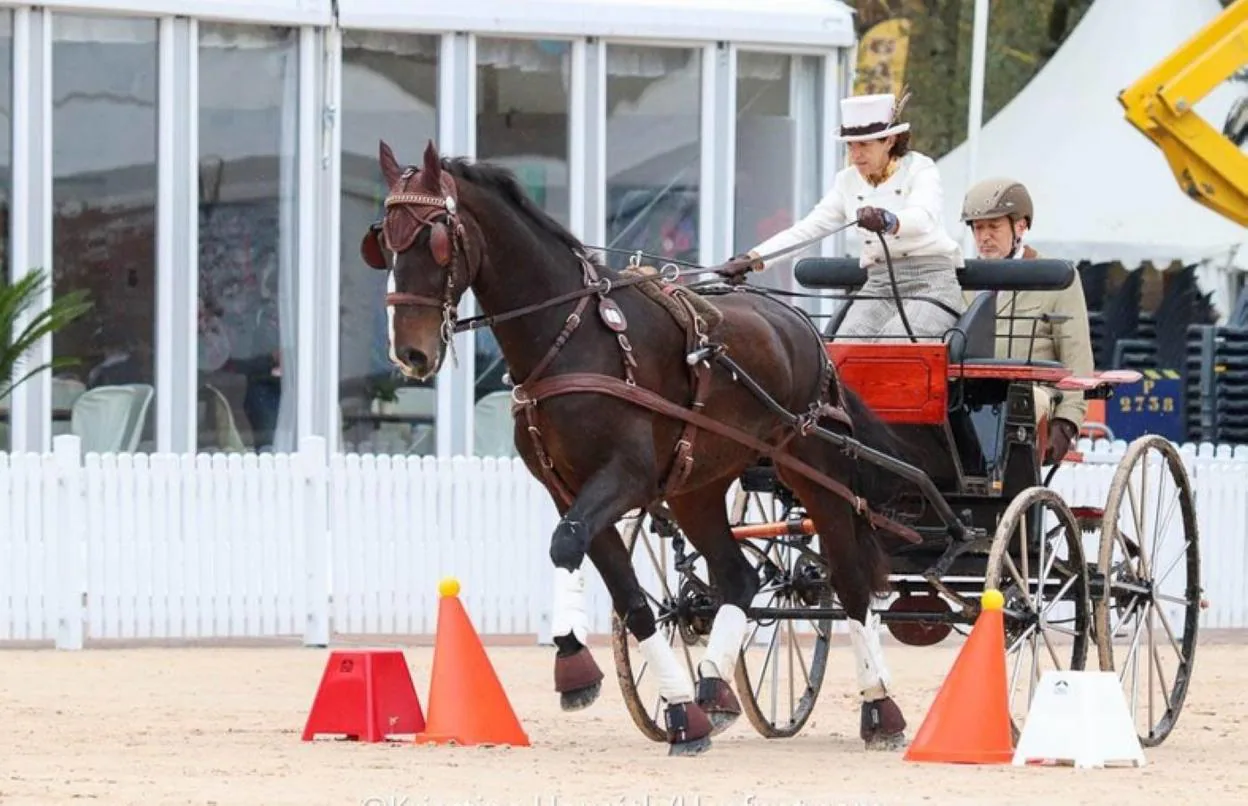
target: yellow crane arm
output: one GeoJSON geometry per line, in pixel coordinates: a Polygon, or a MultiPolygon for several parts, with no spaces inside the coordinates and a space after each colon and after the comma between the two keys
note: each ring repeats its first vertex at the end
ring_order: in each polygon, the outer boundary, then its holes
{"type": "Polygon", "coordinates": [[[1228,138],[1195,113],[1194,107],[1201,99],[1248,62],[1248,0],[1237,0],[1175,51],[1118,95],[1128,121],[1161,149],[1178,183],[1195,201],[1248,228],[1248,157],[1228,138]]]}

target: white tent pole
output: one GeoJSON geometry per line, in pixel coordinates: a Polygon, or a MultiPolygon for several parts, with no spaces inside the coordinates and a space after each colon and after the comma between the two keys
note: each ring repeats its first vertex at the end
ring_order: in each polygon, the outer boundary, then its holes
{"type": "MultiPolygon", "coordinates": [[[[973,43],[970,91],[968,110],[967,159],[967,188],[949,189],[960,196],[977,180],[978,139],[982,127],[989,6],[988,0],[976,0],[973,24],[973,43]]],[[[964,253],[968,257],[974,254],[974,242],[969,227],[962,227],[959,222],[950,222],[961,229],[964,253]]]]}

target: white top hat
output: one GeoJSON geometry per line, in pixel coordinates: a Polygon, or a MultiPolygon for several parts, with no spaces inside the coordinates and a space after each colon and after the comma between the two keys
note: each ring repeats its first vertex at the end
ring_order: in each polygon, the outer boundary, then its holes
{"type": "Polygon", "coordinates": [[[895,123],[895,115],[898,110],[894,94],[887,93],[842,98],[840,103],[841,113],[841,125],[839,139],[848,142],[880,139],[910,130],[910,123],[895,123]]]}

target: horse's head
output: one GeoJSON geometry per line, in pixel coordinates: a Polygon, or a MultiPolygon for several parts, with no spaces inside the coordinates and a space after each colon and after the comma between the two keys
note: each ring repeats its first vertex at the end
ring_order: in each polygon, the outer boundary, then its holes
{"type": "Polygon", "coordinates": [[[370,226],[361,243],[361,256],[367,265],[378,270],[389,270],[387,302],[391,359],[407,377],[424,380],[438,373],[448,345],[453,337],[459,300],[475,277],[466,246],[465,228],[455,178],[443,171],[440,158],[431,140],[425,151],[423,169],[401,168],[387,142],[380,142],[380,166],[388,188],[383,220],[370,226]]]}

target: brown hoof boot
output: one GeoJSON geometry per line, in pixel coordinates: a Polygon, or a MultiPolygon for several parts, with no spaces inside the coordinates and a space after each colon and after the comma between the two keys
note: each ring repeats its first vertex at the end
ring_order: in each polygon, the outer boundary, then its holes
{"type": "Polygon", "coordinates": [[[899,708],[890,696],[883,699],[862,703],[860,735],[864,742],[867,750],[883,750],[894,751],[904,748],[908,742],[905,736],[906,721],[899,708]]]}
{"type": "Polygon", "coordinates": [[[696,702],[710,720],[712,736],[717,735],[730,727],[741,714],[741,706],[730,685],[723,678],[713,677],[700,677],[697,685],[696,702]]]}
{"type": "Polygon", "coordinates": [[[561,706],[564,711],[572,711],[584,709],[596,700],[601,690],[601,682],[604,676],[587,647],[582,647],[574,653],[566,656],[557,656],[555,663],[555,690],[560,693],[561,706]]]}
{"type": "Polygon", "coordinates": [[[666,731],[669,744],[669,756],[689,756],[701,754],[711,747],[711,721],[697,704],[690,702],[668,705],[665,712],[666,731]]]}

